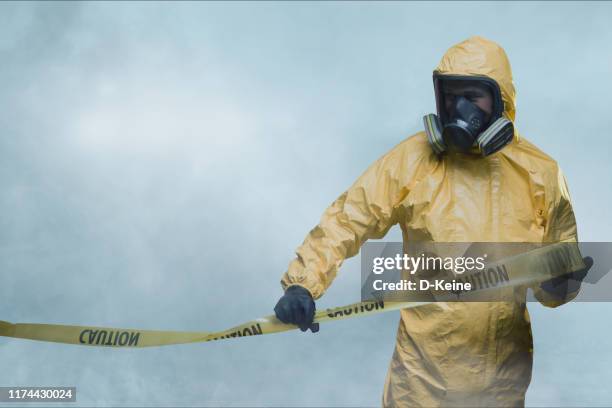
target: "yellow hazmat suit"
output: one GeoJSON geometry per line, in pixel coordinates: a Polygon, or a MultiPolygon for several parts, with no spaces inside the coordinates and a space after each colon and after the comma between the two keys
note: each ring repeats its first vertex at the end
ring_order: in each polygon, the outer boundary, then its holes
{"type": "MultiPolygon", "coordinates": [[[[310,231],[280,282],[283,286],[300,285],[309,290],[315,299],[320,297],[331,283],[344,259],[356,255],[366,239],[381,239],[395,223],[401,226],[404,241],[473,242],[553,242],[576,239],[576,225],[565,180],[556,162],[516,132],[512,143],[489,157],[453,152],[436,157],[422,131],[406,139],[370,166],[363,175],[326,210],[317,226],[310,231]]],[[[531,377],[532,361],[532,340],[529,317],[525,301],[527,288],[517,288],[516,301],[469,303],[464,302],[438,303],[401,311],[396,345],[384,387],[383,406],[522,406],[531,377]]],[[[472,37],[447,51],[436,69],[438,73],[446,75],[484,75],[496,81],[501,90],[505,117],[513,122],[515,115],[515,94],[510,65],[504,50],[497,44],[481,37],[472,37]]],[[[536,286],[533,293],[546,306],[555,307],[574,297],[577,293],[571,293],[562,301],[554,300],[536,286]]]]}

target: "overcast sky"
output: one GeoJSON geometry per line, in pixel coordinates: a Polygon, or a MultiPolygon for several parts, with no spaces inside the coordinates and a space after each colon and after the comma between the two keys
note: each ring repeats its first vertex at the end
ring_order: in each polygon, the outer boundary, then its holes
{"type": "MultiPolygon", "coordinates": [[[[270,313],[281,293],[279,280],[297,247],[325,208],[373,161],[409,135],[421,130],[421,116],[434,110],[431,74],[446,48],[475,34],[500,42],[512,62],[518,99],[516,127],[530,140],[557,159],[568,178],[582,241],[610,241],[612,118],[607,102],[612,88],[612,3],[455,2],[451,3],[161,3],[0,3],[0,319],[16,322],[58,323],[177,330],[219,330],[270,313]]],[[[80,405],[237,405],[328,406],[379,405],[399,315],[394,313],[324,325],[316,336],[295,332],[223,342],[141,350],[115,350],[0,339],[0,385],[77,386],[80,405]]],[[[535,351],[534,377],[526,399],[529,406],[612,404],[609,304],[574,303],[552,310],[531,303],[535,351]]],[[[359,258],[347,260],[336,282],[318,304],[322,308],[354,302],[359,298],[359,258]]],[[[397,229],[387,239],[401,239],[397,229]]]]}

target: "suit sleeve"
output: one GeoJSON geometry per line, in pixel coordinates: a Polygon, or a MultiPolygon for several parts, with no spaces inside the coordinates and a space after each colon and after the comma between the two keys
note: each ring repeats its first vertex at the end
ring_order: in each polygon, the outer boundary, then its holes
{"type": "Polygon", "coordinates": [[[316,300],[324,293],[336,276],[337,272],[344,260],[357,254],[361,246],[367,239],[381,239],[398,220],[397,204],[408,191],[400,179],[411,173],[416,164],[410,164],[405,168],[406,159],[402,153],[403,147],[400,145],[378,160],[363,173],[349,189],[339,196],[323,214],[318,225],[309,232],[304,241],[296,250],[296,257],[290,264],[287,271],[280,280],[284,289],[293,285],[299,285],[309,290],[316,300]]]}
{"type": "MultiPolygon", "coordinates": [[[[577,227],[566,180],[560,168],[556,166],[556,176],[551,184],[553,186],[551,195],[553,199],[549,201],[548,206],[544,240],[546,242],[554,243],[559,242],[578,242],[577,227]]],[[[569,284],[569,289],[563,298],[559,298],[542,289],[538,285],[532,288],[536,299],[545,306],[550,307],[557,307],[570,301],[578,295],[580,288],[580,283],[572,280],[569,284]]]]}

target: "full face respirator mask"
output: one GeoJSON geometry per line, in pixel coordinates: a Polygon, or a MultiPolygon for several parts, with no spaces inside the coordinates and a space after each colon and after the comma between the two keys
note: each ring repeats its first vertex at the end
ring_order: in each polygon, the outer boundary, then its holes
{"type": "Polygon", "coordinates": [[[477,150],[483,156],[487,156],[500,150],[512,141],[514,130],[512,122],[502,116],[504,108],[499,87],[495,81],[487,77],[475,76],[455,76],[434,74],[434,86],[438,116],[434,114],[426,115],[423,119],[429,143],[436,154],[451,150],[465,152],[477,150]],[[470,94],[475,92],[479,94],[488,93],[492,96],[492,112],[489,114],[472,102],[470,94]]]}

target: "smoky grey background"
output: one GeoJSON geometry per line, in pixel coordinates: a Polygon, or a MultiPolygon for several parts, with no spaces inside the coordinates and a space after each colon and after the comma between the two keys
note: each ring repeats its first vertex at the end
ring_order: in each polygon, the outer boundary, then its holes
{"type": "MultiPolygon", "coordinates": [[[[446,48],[474,34],[494,39],[506,49],[513,67],[518,99],[517,127],[529,139],[558,160],[568,179],[582,241],[610,241],[611,163],[609,159],[611,121],[607,104],[612,86],[611,3],[274,3],[92,3],[0,3],[0,275],[0,318],[7,321],[57,323],[178,330],[218,330],[270,313],[281,292],[279,281],[296,248],[324,210],[370,163],[408,136],[422,129],[421,116],[434,110],[431,73],[446,48]]],[[[398,313],[322,325],[318,335],[296,332],[213,343],[138,350],[115,350],[0,339],[0,385],[78,386],[78,405],[379,406],[386,371],[393,350],[398,313]]],[[[531,406],[603,406],[612,403],[609,303],[573,303],[554,310],[531,304],[536,363],[526,403],[531,406]]],[[[317,304],[321,308],[355,302],[360,294],[359,256],[346,262],[333,286],[317,304]]],[[[401,240],[397,228],[386,239],[401,240]]]]}

